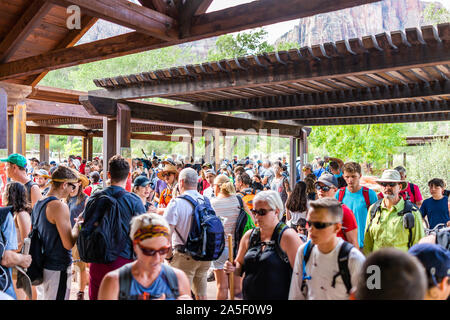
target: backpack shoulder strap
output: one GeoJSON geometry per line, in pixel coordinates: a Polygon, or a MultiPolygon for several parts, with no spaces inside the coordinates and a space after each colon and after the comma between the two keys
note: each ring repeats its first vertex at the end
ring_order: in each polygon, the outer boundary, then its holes
{"type": "Polygon", "coordinates": [[[351,289],[352,289],[351,278],[350,272],[348,267],[349,257],[350,252],[354,246],[349,243],[345,241],[344,241],[339,251],[338,258],[338,260],[339,272],[333,277],[332,286],[334,289],[336,282],[336,278],[340,275],[342,278],[347,290],[347,294],[349,294],[351,289]]]}
{"type": "Polygon", "coordinates": [[[183,199],[187,201],[192,204],[194,208],[196,207],[198,203],[191,197],[187,195],[182,195],[177,198],[179,198],[183,199]]]}
{"type": "Polygon", "coordinates": [[[366,204],[366,205],[367,210],[370,206],[369,188],[368,190],[368,188],[363,186],[363,190],[362,191],[364,199],[366,204]]]}
{"type": "Polygon", "coordinates": [[[338,201],[342,203],[342,201],[345,195],[346,189],[346,187],[343,187],[339,189],[338,201]]]}
{"type": "Polygon", "coordinates": [[[121,300],[129,300],[129,295],[131,287],[132,277],[131,269],[132,263],[130,263],[123,266],[119,269],[119,295],[118,299],[121,300]]]}
{"type": "Polygon", "coordinates": [[[237,194],[236,197],[238,199],[240,206],[240,207],[242,211],[244,204],[243,206],[243,201],[241,197],[237,194]]]}
{"type": "Polygon", "coordinates": [[[367,230],[369,230],[371,226],[372,222],[376,215],[380,207],[383,200],[384,199],[379,199],[378,201],[374,203],[370,210],[369,215],[370,213],[370,219],[369,224],[367,228],[367,230]]]}
{"type": "Polygon", "coordinates": [[[249,249],[256,246],[260,243],[261,239],[260,238],[260,228],[258,227],[253,229],[249,239],[249,249]]]}
{"type": "Polygon", "coordinates": [[[12,210],[12,206],[7,206],[9,207],[4,207],[0,208],[0,228],[1,230],[1,225],[5,222],[8,215],[11,211],[12,210]]]}
{"type": "Polygon", "coordinates": [[[162,264],[162,268],[164,269],[164,277],[171,290],[177,299],[180,295],[179,290],[178,279],[172,267],[168,266],[169,265],[162,264]]]}
{"type": "Polygon", "coordinates": [[[287,225],[280,221],[276,227],[275,229],[276,235],[276,245],[275,247],[278,254],[281,259],[282,260],[286,263],[289,263],[289,260],[287,254],[282,250],[281,245],[281,239],[283,232],[289,228],[287,225]]]}
{"type": "Polygon", "coordinates": [[[416,200],[415,195],[415,185],[412,183],[408,183],[411,191],[412,196],[413,194],[414,200],[416,200]]]}
{"type": "Polygon", "coordinates": [[[301,288],[302,292],[305,286],[306,286],[306,282],[307,280],[311,280],[311,276],[306,274],[306,265],[310,257],[314,245],[311,240],[308,240],[303,250],[302,273],[302,284],[301,288]]]}

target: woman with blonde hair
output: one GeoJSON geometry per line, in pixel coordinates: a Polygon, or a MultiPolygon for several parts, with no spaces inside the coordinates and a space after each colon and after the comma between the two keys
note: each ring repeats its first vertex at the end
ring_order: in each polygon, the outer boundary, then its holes
{"type": "Polygon", "coordinates": [[[135,217],[131,220],[130,237],[133,242],[133,248],[138,259],[106,274],[101,283],[98,296],[98,300],[143,300],[166,299],[170,300],[179,299],[191,299],[190,294],[191,290],[189,281],[186,275],[182,270],[168,266],[163,263],[165,258],[171,247],[169,225],[164,217],[157,214],[147,213],[135,217]]]}
{"type": "MultiPolygon", "coordinates": [[[[213,186],[215,195],[215,197],[211,199],[211,204],[216,213],[216,215],[222,219],[224,226],[225,235],[231,234],[234,238],[234,234],[238,217],[240,213],[241,206],[234,187],[228,176],[221,174],[215,178],[213,186]]],[[[228,295],[228,275],[223,271],[224,265],[228,258],[229,250],[233,250],[233,248],[228,248],[228,241],[221,256],[212,263],[214,271],[215,278],[217,282],[217,292],[216,296],[217,300],[226,300],[228,295]]],[[[241,278],[239,276],[235,276],[235,292],[240,293],[241,278]]],[[[243,203],[245,211],[249,212],[248,207],[243,203]]]]}

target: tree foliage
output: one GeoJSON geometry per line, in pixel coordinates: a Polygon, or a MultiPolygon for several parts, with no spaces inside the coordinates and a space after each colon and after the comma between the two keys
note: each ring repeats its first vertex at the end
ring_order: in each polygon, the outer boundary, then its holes
{"type": "Polygon", "coordinates": [[[430,23],[435,24],[445,23],[450,21],[450,11],[445,8],[446,7],[438,8],[435,3],[431,3],[425,8],[424,13],[424,17],[426,21],[430,23]]]}

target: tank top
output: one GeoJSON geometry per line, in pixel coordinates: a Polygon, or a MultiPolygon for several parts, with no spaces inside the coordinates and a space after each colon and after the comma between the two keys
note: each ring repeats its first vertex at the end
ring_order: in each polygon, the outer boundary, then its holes
{"type": "Polygon", "coordinates": [[[83,211],[85,207],[86,201],[87,196],[83,194],[82,200],[81,200],[79,204],[77,204],[77,197],[70,197],[68,201],[68,204],[70,212],[70,216],[71,226],[73,227],[75,223],[74,219],[78,217],[83,211]]]}
{"type": "Polygon", "coordinates": [[[28,182],[24,184],[25,189],[26,187],[27,195],[27,199],[28,203],[32,204],[31,203],[31,188],[35,185],[37,185],[38,184],[31,180],[29,181],[28,182]]]}
{"type": "Polygon", "coordinates": [[[161,270],[158,276],[154,281],[149,287],[145,287],[142,285],[131,275],[131,285],[128,300],[148,300],[158,298],[165,294],[167,300],[176,300],[176,296],[172,291],[167,281],[166,270],[162,264],[161,270]]]}
{"type": "Polygon", "coordinates": [[[62,271],[66,270],[72,262],[72,257],[71,250],[65,249],[55,224],[50,223],[47,219],[46,214],[46,209],[49,202],[55,200],[60,200],[52,195],[51,197],[50,197],[39,200],[34,206],[32,214],[32,224],[37,226],[37,229],[41,236],[43,242],[44,258],[44,268],[49,270],[62,271]]]}
{"type": "Polygon", "coordinates": [[[278,246],[278,250],[282,251],[277,240],[285,229],[280,230],[283,225],[281,221],[275,228],[270,241],[262,251],[262,243],[259,236],[257,244],[249,248],[244,257],[244,261],[243,270],[245,274],[243,281],[243,294],[244,300],[287,300],[291,281],[292,271],[289,261],[284,261],[280,256],[276,246],[278,246]]]}

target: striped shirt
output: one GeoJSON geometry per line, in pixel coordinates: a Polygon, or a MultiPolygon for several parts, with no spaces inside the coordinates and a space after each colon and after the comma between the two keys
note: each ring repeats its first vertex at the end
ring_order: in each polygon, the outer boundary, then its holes
{"type": "Polygon", "coordinates": [[[225,219],[224,223],[224,227],[225,235],[231,234],[234,238],[234,233],[236,225],[237,220],[240,212],[240,206],[239,201],[235,195],[233,195],[226,198],[220,198],[214,197],[216,198],[211,199],[211,204],[217,216],[225,219]]]}

